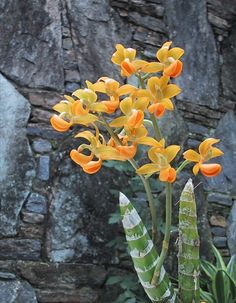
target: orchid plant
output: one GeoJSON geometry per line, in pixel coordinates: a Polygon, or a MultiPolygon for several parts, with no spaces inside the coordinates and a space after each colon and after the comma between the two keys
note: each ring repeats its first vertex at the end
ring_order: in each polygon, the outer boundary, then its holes
{"type": "Polygon", "coordinates": [[[173,98],[182,92],[177,85],[172,83],[172,79],[181,76],[183,64],[180,59],[184,55],[184,50],[178,47],[171,48],[171,42],[165,42],[156,54],[157,61],[152,62],[136,59],[136,50],[132,48],[126,48],[120,44],[116,44],[116,50],[112,56],[111,61],[120,68],[121,77],[128,78],[133,75],[137,77],[139,83],[137,87],[130,84],[122,84],[110,77],[101,77],[94,84],[86,80],[86,88],[76,90],[52,108],[59,114],[54,114],[51,118],[51,124],[54,129],[60,132],[65,132],[74,126],[81,125],[84,129],[76,134],[75,138],[83,139],[85,143],[81,144],[70,152],[71,159],[82,168],[85,173],[94,174],[100,170],[104,160],[129,161],[143,183],[150,209],[152,224],[152,235],[150,236],[140,217],[128,198],[120,193],[120,206],[123,224],[133,263],[141,284],[152,302],[169,302],[200,303],[199,278],[199,240],[197,226],[196,206],[194,197],[192,181],[190,179],[184,189],[180,199],[179,222],[179,290],[175,290],[163,265],[168,253],[171,229],[172,205],[172,186],[181,171],[189,164],[194,163],[192,174],[196,175],[200,172],[207,177],[217,176],[221,171],[221,165],[216,163],[208,163],[210,159],[223,155],[222,151],[213,145],[220,141],[214,138],[209,138],[200,143],[198,152],[191,149],[183,152],[184,161],[178,165],[174,165],[173,161],[182,148],[178,145],[171,145],[167,146],[159,125],[159,120],[165,115],[166,111],[174,111],[173,98]],[[157,215],[149,179],[152,174],[158,175],[159,181],[166,185],[166,210],[165,233],[161,251],[159,256],[156,248],[157,240],[157,215]],[[145,145],[147,149],[147,157],[150,161],[140,167],[136,155],[139,145],[145,145]],[[154,136],[149,136],[152,131],[154,136]]]}

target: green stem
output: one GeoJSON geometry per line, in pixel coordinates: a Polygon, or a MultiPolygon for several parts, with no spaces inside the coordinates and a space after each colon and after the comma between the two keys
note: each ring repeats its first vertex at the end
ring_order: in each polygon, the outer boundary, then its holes
{"type": "Polygon", "coordinates": [[[188,161],[190,160],[185,160],[185,161],[181,163],[181,165],[177,168],[176,172],[177,174],[181,172],[185,167],[187,165],[192,162],[188,161]]]}
{"type": "MultiPolygon", "coordinates": [[[[140,175],[141,176],[139,176],[144,186],[147,196],[149,204],[151,214],[152,222],[152,237],[153,243],[157,244],[156,243],[157,239],[157,216],[154,201],[150,185],[149,180],[140,175]]],[[[107,130],[110,135],[118,145],[122,145],[122,143],[118,136],[114,132],[105,119],[101,114],[100,116],[107,130]]],[[[135,172],[138,168],[138,165],[136,161],[134,159],[130,159],[128,160],[135,170],[135,172]]]]}
{"type": "Polygon", "coordinates": [[[153,124],[154,131],[154,135],[156,140],[159,141],[163,138],[162,134],[157,122],[155,115],[150,113],[150,118],[153,124]]]}
{"type": "MultiPolygon", "coordinates": [[[[161,133],[161,131],[158,125],[156,118],[154,114],[150,114],[150,118],[152,122],[154,131],[154,136],[157,141],[160,141],[163,137],[161,133]]],[[[145,89],[145,86],[144,79],[139,73],[137,76],[139,80],[140,86],[143,89],[145,89]]]]}
{"type": "Polygon", "coordinates": [[[166,215],[165,230],[164,241],[163,239],[162,250],[160,256],[160,257],[156,266],[152,280],[151,284],[156,285],[157,283],[157,281],[159,277],[161,268],[167,255],[168,250],[169,246],[170,237],[171,227],[172,205],[172,187],[171,183],[166,182],[166,215]]]}

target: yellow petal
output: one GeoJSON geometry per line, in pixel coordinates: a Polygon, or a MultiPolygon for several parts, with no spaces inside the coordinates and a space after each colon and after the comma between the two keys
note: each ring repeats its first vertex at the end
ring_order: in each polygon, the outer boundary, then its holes
{"type": "Polygon", "coordinates": [[[150,77],[152,78],[148,79],[147,86],[150,91],[151,91],[152,95],[156,95],[157,88],[159,88],[161,83],[160,80],[160,78],[156,77],[150,77]]]}
{"type": "Polygon", "coordinates": [[[74,103],[75,101],[71,96],[65,95],[64,94],[65,99],[71,103],[74,103]]]}
{"type": "Polygon", "coordinates": [[[170,50],[169,51],[168,56],[171,57],[172,57],[177,60],[178,59],[182,56],[183,56],[184,52],[184,50],[180,48],[176,47],[174,48],[173,48],[170,50]]]}
{"type": "Polygon", "coordinates": [[[171,145],[166,148],[165,149],[163,153],[164,155],[167,159],[169,163],[175,158],[180,149],[180,146],[176,145],[171,145]]]}
{"type": "Polygon", "coordinates": [[[211,154],[210,159],[220,156],[224,154],[224,152],[223,152],[219,149],[215,147],[212,147],[211,150],[211,154]]]}
{"type": "Polygon", "coordinates": [[[91,123],[92,123],[98,120],[98,119],[95,115],[91,114],[86,114],[88,115],[78,116],[74,117],[73,119],[73,123],[78,124],[84,125],[87,126],[91,123]]]}
{"type": "Polygon", "coordinates": [[[114,148],[110,146],[108,146],[102,145],[102,146],[96,149],[96,154],[98,154],[102,160],[120,160],[120,161],[124,160],[124,157],[114,148]]]}
{"type": "Polygon", "coordinates": [[[142,69],[143,71],[143,67],[144,67],[149,64],[147,61],[141,60],[134,60],[132,63],[136,70],[142,69]]]}
{"type": "Polygon", "coordinates": [[[120,96],[132,93],[136,90],[137,90],[137,88],[131,85],[127,84],[126,84],[122,86],[117,90],[118,97],[119,96],[120,96]]]}
{"type": "Polygon", "coordinates": [[[165,62],[167,60],[168,56],[168,54],[169,48],[172,42],[167,42],[165,43],[164,43],[162,47],[160,47],[162,48],[158,50],[156,54],[157,59],[161,62],[165,62]]]}
{"type": "Polygon", "coordinates": [[[124,125],[127,121],[127,117],[125,116],[121,116],[117,118],[112,121],[109,125],[112,127],[120,127],[124,126],[124,125]]]}
{"type": "Polygon", "coordinates": [[[142,166],[138,169],[136,171],[137,174],[144,174],[153,175],[151,174],[155,173],[159,171],[159,166],[155,164],[151,163],[150,164],[146,164],[142,166]]]}
{"type": "Polygon", "coordinates": [[[107,110],[107,108],[105,104],[99,103],[94,103],[91,107],[92,110],[96,112],[106,112],[107,110]]]}
{"type": "Polygon", "coordinates": [[[165,98],[171,98],[177,95],[181,92],[181,90],[178,86],[173,84],[169,84],[164,90],[163,88],[163,94],[165,98]]]}
{"type": "MultiPolygon", "coordinates": [[[[144,137],[139,139],[138,138],[138,143],[141,144],[147,145],[155,147],[158,146],[159,142],[154,139],[155,138],[149,137],[144,137]]],[[[154,160],[153,162],[155,162],[154,160]]],[[[160,146],[161,148],[161,145],[160,146]]]]}
{"type": "Polygon", "coordinates": [[[72,93],[72,95],[73,95],[80,99],[85,100],[86,100],[92,103],[96,101],[97,100],[97,96],[95,92],[90,89],[88,89],[84,88],[86,89],[79,89],[72,93]]]}
{"type": "Polygon", "coordinates": [[[152,63],[149,63],[142,68],[142,72],[149,73],[155,73],[163,70],[163,66],[164,67],[162,63],[154,62],[150,62],[152,63]]]}
{"type": "Polygon", "coordinates": [[[174,108],[173,104],[171,100],[167,98],[165,98],[161,100],[160,103],[162,103],[165,107],[167,109],[171,111],[175,109],[174,108]]]}
{"type": "Polygon", "coordinates": [[[81,166],[86,164],[92,160],[93,156],[92,154],[88,156],[89,155],[84,155],[84,154],[77,151],[78,150],[73,149],[72,151],[71,149],[70,155],[71,159],[77,164],[81,166]]]}
{"type": "Polygon", "coordinates": [[[65,102],[61,102],[57,104],[54,106],[53,107],[54,110],[60,113],[64,112],[67,113],[71,113],[70,108],[71,110],[71,103],[68,103],[66,100],[65,102]]]}
{"type": "Polygon", "coordinates": [[[199,163],[195,164],[193,168],[193,172],[195,176],[198,174],[200,167],[199,163]]]}
{"type": "Polygon", "coordinates": [[[213,138],[209,138],[205,140],[199,145],[199,151],[202,157],[205,157],[207,155],[208,151],[211,147],[214,144],[219,142],[221,140],[213,138]]]}
{"type": "Polygon", "coordinates": [[[94,91],[102,93],[105,93],[106,91],[105,83],[101,81],[94,83],[92,87],[94,91]]]}
{"type": "Polygon", "coordinates": [[[120,102],[120,108],[122,112],[126,115],[129,115],[132,109],[132,107],[133,103],[131,98],[129,97],[128,97],[124,99],[120,102]]]}
{"type": "Polygon", "coordinates": [[[134,108],[138,110],[145,111],[147,108],[149,104],[149,100],[150,102],[149,98],[145,97],[141,97],[137,99],[134,104],[134,108]]]}
{"type": "Polygon", "coordinates": [[[200,154],[195,151],[191,149],[188,150],[183,153],[183,155],[184,159],[188,160],[192,162],[198,162],[202,159],[201,158],[200,154]]]}
{"type": "Polygon", "coordinates": [[[87,139],[90,143],[93,137],[94,139],[94,134],[92,132],[88,131],[85,131],[81,132],[76,135],[75,134],[75,138],[82,138],[87,139]]]}
{"type": "Polygon", "coordinates": [[[117,50],[112,56],[111,61],[115,64],[120,65],[123,60],[125,59],[124,56],[124,49],[123,45],[119,44],[116,45],[116,50],[117,50]]]}
{"type": "Polygon", "coordinates": [[[131,63],[133,61],[136,55],[136,50],[132,48],[125,48],[124,51],[124,57],[129,59],[131,63]]]}

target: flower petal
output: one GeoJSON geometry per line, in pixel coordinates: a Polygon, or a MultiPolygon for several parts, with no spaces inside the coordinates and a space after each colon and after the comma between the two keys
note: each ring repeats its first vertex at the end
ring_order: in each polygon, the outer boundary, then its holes
{"type": "Polygon", "coordinates": [[[120,127],[124,126],[124,125],[127,121],[127,117],[125,116],[121,116],[117,118],[112,121],[109,125],[112,127],[120,127]]]}
{"type": "Polygon", "coordinates": [[[171,48],[173,49],[169,50],[168,56],[174,58],[176,60],[180,58],[182,55],[183,57],[184,51],[182,48],[174,47],[176,48],[171,48]]]}
{"type": "Polygon", "coordinates": [[[99,159],[96,161],[91,161],[84,165],[82,167],[84,171],[85,172],[89,174],[93,174],[99,171],[102,165],[102,161],[103,160],[99,159]]]}
{"type": "Polygon", "coordinates": [[[203,175],[207,177],[214,177],[216,176],[221,172],[222,168],[220,164],[211,163],[209,164],[201,164],[200,166],[200,170],[203,175]]]}
{"type": "Polygon", "coordinates": [[[89,155],[84,155],[84,154],[77,151],[78,150],[73,149],[72,151],[71,149],[70,155],[71,159],[77,164],[81,166],[85,165],[86,164],[92,160],[93,156],[92,154],[88,156],[89,155]]]}
{"type": "Polygon", "coordinates": [[[165,111],[165,106],[161,103],[155,103],[153,104],[148,107],[148,111],[151,113],[154,113],[157,118],[161,118],[164,115],[165,111]]]}
{"type": "Polygon", "coordinates": [[[69,129],[72,124],[73,123],[70,123],[66,121],[60,117],[56,115],[53,115],[50,120],[52,127],[56,130],[60,132],[65,132],[69,129]]]}
{"type": "Polygon", "coordinates": [[[152,62],[150,63],[149,63],[142,68],[142,72],[147,73],[156,73],[162,71],[164,66],[163,65],[162,63],[156,62],[152,62]]]}
{"type": "Polygon", "coordinates": [[[145,174],[152,175],[152,174],[157,172],[159,171],[159,167],[158,165],[153,163],[148,163],[150,164],[146,164],[137,169],[136,172],[138,174],[145,174]]]}
{"type": "Polygon", "coordinates": [[[174,110],[174,106],[171,100],[167,98],[165,98],[161,100],[160,103],[163,104],[166,109],[172,111],[174,110]]]}
{"type": "Polygon", "coordinates": [[[169,84],[164,90],[163,88],[163,94],[165,98],[171,98],[177,95],[181,92],[181,90],[177,85],[173,84],[169,84]]]}
{"type": "Polygon", "coordinates": [[[133,102],[131,98],[129,97],[128,97],[124,99],[120,102],[120,108],[122,112],[126,115],[129,115],[132,109],[133,102]]]}
{"type": "Polygon", "coordinates": [[[173,183],[176,179],[176,170],[174,168],[170,167],[169,167],[165,169],[160,171],[159,177],[160,181],[164,182],[173,183]]]}
{"type": "Polygon", "coordinates": [[[198,163],[194,165],[193,168],[193,172],[195,176],[198,174],[200,168],[200,164],[198,163]]]}
{"type": "Polygon", "coordinates": [[[163,150],[163,154],[167,159],[169,163],[175,158],[180,149],[180,146],[176,145],[171,145],[167,147],[166,147],[164,151],[163,150]]]}
{"type": "Polygon", "coordinates": [[[116,147],[116,148],[122,156],[123,158],[129,160],[127,159],[132,159],[135,155],[137,151],[137,147],[136,145],[124,146],[119,145],[119,146],[116,147]]]}
{"type": "Polygon", "coordinates": [[[61,102],[57,104],[54,106],[53,107],[54,110],[60,113],[64,113],[63,112],[67,113],[71,113],[71,103],[70,103],[66,101],[62,102],[61,102]]]}
{"type": "Polygon", "coordinates": [[[132,93],[136,90],[137,90],[137,88],[129,84],[124,84],[126,85],[122,85],[117,91],[118,96],[120,96],[132,93]]]}
{"type": "Polygon", "coordinates": [[[209,150],[212,146],[212,145],[217,143],[221,140],[213,138],[209,138],[205,140],[199,145],[199,151],[202,157],[205,158],[207,155],[209,150]]]}
{"type": "Polygon", "coordinates": [[[165,68],[164,69],[164,75],[169,76],[173,78],[175,78],[181,74],[182,70],[182,62],[178,60],[175,61],[171,64],[165,68]]]}
{"type": "Polygon", "coordinates": [[[201,158],[200,154],[195,151],[191,149],[188,150],[183,153],[183,155],[184,159],[188,160],[192,162],[198,162],[202,159],[201,158]]]}

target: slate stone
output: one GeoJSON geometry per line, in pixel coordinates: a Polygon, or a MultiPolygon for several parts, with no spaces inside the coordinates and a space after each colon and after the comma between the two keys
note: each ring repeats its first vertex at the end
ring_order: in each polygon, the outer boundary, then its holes
{"type": "Polygon", "coordinates": [[[218,248],[222,248],[227,247],[227,238],[225,237],[215,236],[214,238],[213,236],[213,241],[214,245],[218,248]]]}
{"type": "Polygon", "coordinates": [[[38,303],[35,292],[33,288],[27,281],[23,281],[16,279],[11,280],[0,277],[0,302],[22,303],[38,303]]]}
{"type": "Polygon", "coordinates": [[[33,143],[33,147],[34,151],[41,154],[50,152],[52,148],[51,144],[48,140],[40,139],[41,138],[34,140],[33,143]]]}
{"type": "Polygon", "coordinates": [[[217,159],[213,159],[222,165],[222,172],[217,177],[211,178],[206,178],[205,184],[205,188],[209,191],[217,191],[223,193],[229,193],[232,195],[236,195],[236,172],[234,163],[236,163],[236,152],[235,154],[236,146],[236,117],[233,111],[228,111],[230,112],[226,113],[220,121],[215,131],[214,137],[222,140],[217,145],[225,154],[217,159]]]}
{"type": "Polygon", "coordinates": [[[56,160],[55,173],[58,177],[56,180],[53,175],[52,177],[55,181],[52,187],[52,198],[49,210],[49,220],[50,224],[47,233],[47,255],[50,260],[54,262],[69,262],[83,260],[87,260],[87,262],[95,262],[96,259],[101,265],[104,261],[107,264],[112,257],[112,250],[101,244],[101,238],[103,243],[109,242],[115,233],[112,227],[102,222],[108,222],[109,214],[115,206],[117,201],[109,192],[109,188],[117,188],[117,184],[124,184],[125,177],[119,175],[104,168],[97,174],[90,176],[82,172],[81,168],[77,165],[72,163],[71,159],[68,156],[69,150],[60,161],[56,160]],[[98,207],[94,201],[99,201],[98,207]]]}
{"type": "Polygon", "coordinates": [[[44,216],[44,215],[36,213],[31,212],[27,212],[23,210],[22,213],[22,220],[25,222],[34,224],[38,224],[43,222],[45,217],[44,216]]]}
{"type": "Polygon", "coordinates": [[[39,179],[43,181],[47,181],[49,180],[50,170],[50,157],[45,155],[39,157],[38,173],[37,175],[39,179]]]}
{"type": "Polygon", "coordinates": [[[233,23],[232,29],[228,38],[224,41],[222,49],[222,56],[223,60],[222,71],[222,77],[223,91],[224,95],[230,98],[235,101],[236,101],[236,91],[235,78],[231,76],[233,75],[236,67],[236,22],[233,23]]]}
{"type": "Polygon", "coordinates": [[[41,244],[39,240],[29,239],[15,239],[11,238],[13,239],[1,239],[0,242],[0,259],[3,260],[39,260],[40,256],[41,244]]]}
{"type": "Polygon", "coordinates": [[[32,180],[35,175],[35,164],[26,134],[26,126],[30,113],[30,106],[27,100],[15,90],[15,88],[0,74],[0,156],[0,205],[1,209],[0,216],[0,235],[7,236],[11,236],[17,234],[17,226],[19,213],[24,202],[29,194],[32,184],[32,180]]]}
{"type": "Polygon", "coordinates": [[[208,194],[207,199],[208,202],[213,203],[214,203],[226,206],[232,206],[233,201],[231,197],[226,195],[224,195],[220,193],[215,192],[213,193],[208,194]]]}
{"type": "Polygon", "coordinates": [[[131,40],[132,30],[128,28],[126,23],[120,17],[117,12],[111,9],[109,4],[110,0],[96,0],[98,1],[88,0],[81,1],[73,0],[67,1],[69,22],[70,22],[72,30],[72,39],[75,47],[77,59],[77,63],[79,67],[82,84],[85,80],[96,81],[100,76],[109,75],[109,77],[117,77],[119,69],[111,63],[110,59],[115,50],[115,43],[122,43],[127,46],[131,47],[130,42],[131,40]]]}
{"type": "Polygon", "coordinates": [[[170,34],[175,46],[181,47],[185,50],[185,54],[183,58],[184,66],[183,72],[181,76],[177,78],[176,82],[183,89],[182,93],[177,98],[181,100],[187,100],[194,103],[205,105],[214,108],[218,107],[217,101],[218,97],[219,75],[218,55],[212,30],[207,20],[207,14],[206,1],[204,0],[195,1],[181,0],[167,0],[163,2],[167,18],[167,22],[169,26],[170,34]]]}
{"type": "Polygon", "coordinates": [[[226,236],[226,229],[224,228],[218,227],[215,227],[211,228],[211,231],[214,236],[226,236]]]}
{"type": "Polygon", "coordinates": [[[38,193],[32,192],[34,193],[31,193],[24,207],[27,211],[42,214],[46,214],[47,212],[47,202],[46,197],[38,193]]]}
{"type": "Polygon", "coordinates": [[[56,90],[62,90],[64,85],[64,79],[62,57],[62,53],[60,4],[60,0],[45,0],[41,1],[33,0],[20,1],[10,0],[2,0],[3,7],[0,12],[1,43],[0,52],[0,69],[4,75],[22,86],[48,88],[56,90]]]}
{"type": "Polygon", "coordinates": [[[232,207],[230,215],[228,219],[228,227],[227,234],[228,244],[230,251],[231,255],[236,254],[236,201],[234,201],[233,207],[232,207]]]}

